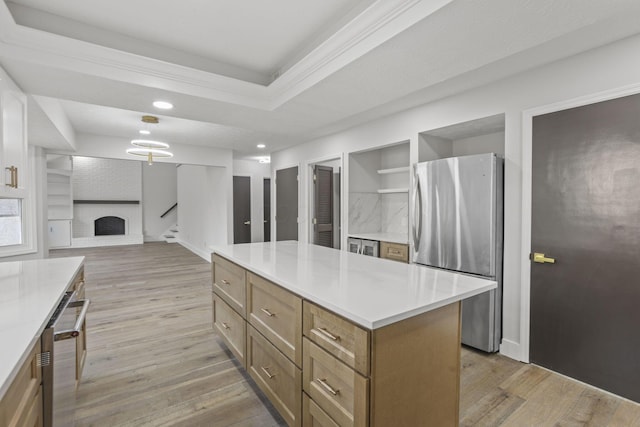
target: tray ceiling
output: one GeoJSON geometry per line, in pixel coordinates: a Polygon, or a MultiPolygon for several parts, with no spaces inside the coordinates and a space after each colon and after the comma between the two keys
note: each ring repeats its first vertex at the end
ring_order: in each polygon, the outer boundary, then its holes
{"type": "Polygon", "coordinates": [[[262,141],[273,151],[481,85],[639,33],[640,2],[636,0],[483,0],[367,0],[302,2],[298,0],[267,2],[260,0],[163,1],[151,0],[99,2],[95,0],[16,0],[0,3],[0,63],[27,93],[59,100],[76,132],[121,136],[129,134],[141,115],[150,112],[153,99],[171,100],[176,108],[163,114],[176,125],[169,144],[191,143],[233,149],[238,157],[258,156],[255,146],[262,141]]]}

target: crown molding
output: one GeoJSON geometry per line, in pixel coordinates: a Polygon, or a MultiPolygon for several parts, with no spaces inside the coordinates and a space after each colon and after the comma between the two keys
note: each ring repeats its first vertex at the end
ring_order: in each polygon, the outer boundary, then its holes
{"type": "Polygon", "coordinates": [[[334,73],[435,12],[454,0],[378,0],[368,8],[284,73],[269,86],[270,96],[272,100],[271,109],[275,109],[334,73]]]}
{"type": "Polygon", "coordinates": [[[453,0],[378,0],[345,26],[284,73],[268,86],[261,85],[102,46],[18,25],[13,18],[4,1],[0,2],[0,57],[7,58],[73,72],[224,102],[262,110],[272,111],[396,35],[433,13],[453,0]]]}

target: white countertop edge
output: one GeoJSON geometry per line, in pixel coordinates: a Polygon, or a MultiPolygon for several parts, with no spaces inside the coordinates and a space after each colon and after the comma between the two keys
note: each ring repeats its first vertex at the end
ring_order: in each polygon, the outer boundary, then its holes
{"type": "MultiPolygon", "coordinates": [[[[18,360],[13,366],[5,378],[0,377],[0,400],[2,399],[15,378],[19,370],[25,362],[29,354],[29,351],[36,341],[40,339],[41,335],[50,319],[63,297],[65,292],[63,291],[56,300],[47,314],[44,322],[33,335],[27,347],[23,350],[21,355],[18,360]]],[[[85,257],[81,256],[76,257],[70,257],[65,259],[72,259],[76,258],[80,261],[73,273],[69,278],[65,290],[69,288],[73,280],[83,266],[85,257]]],[[[56,258],[47,258],[51,260],[56,258]]]]}
{"type": "Polygon", "coordinates": [[[392,316],[382,319],[376,320],[368,329],[378,329],[392,324],[396,322],[410,318],[445,306],[471,297],[497,288],[497,282],[493,282],[485,287],[473,291],[458,295],[455,297],[443,299],[435,303],[412,310],[407,311],[396,316],[392,316]]]}
{"type": "Polygon", "coordinates": [[[230,255],[226,254],[222,251],[218,252],[214,250],[211,255],[216,254],[266,279],[295,294],[335,313],[366,329],[375,330],[418,315],[482,293],[497,288],[497,282],[491,281],[486,286],[448,298],[445,298],[435,303],[430,304],[400,313],[396,315],[382,318],[371,321],[362,318],[337,306],[330,302],[321,299],[303,290],[301,290],[294,284],[283,282],[282,280],[230,255]]]}

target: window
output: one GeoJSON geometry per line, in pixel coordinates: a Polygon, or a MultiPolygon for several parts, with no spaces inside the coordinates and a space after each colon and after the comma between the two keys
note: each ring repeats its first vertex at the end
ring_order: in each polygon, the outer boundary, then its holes
{"type": "Polygon", "coordinates": [[[0,247],[16,245],[20,245],[23,243],[22,228],[22,199],[0,199],[0,247]]]}

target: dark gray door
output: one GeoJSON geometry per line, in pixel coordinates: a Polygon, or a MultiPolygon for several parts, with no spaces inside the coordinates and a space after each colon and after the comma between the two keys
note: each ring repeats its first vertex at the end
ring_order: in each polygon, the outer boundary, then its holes
{"type": "Polygon", "coordinates": [[[263,182],[263,213],[264,235],[264,241],[268,243],[271,239],[270,234],[270,217],[271,213],[270,196],[270,178],[265,178],[263,182]]]}
{"type": "Polygon", "coordinates": [[[314,216],[313,220],[314,228],[314,244],[329,247],[333,247],[333,168],[325,166],[315,166],[313,179],[314,185],[314,216]]]}
{"type": "Polygon", "coordinates": [[[234,224],[234,243],[247,243],[251,242],[251,205],[250,182],[250,177],[234,176],[233,179],[233,202],[234,224]]]}
{"type": "Polygon", "coordinates": [[[531,328],[530,357],[532,362],[636,401],[640,400],[640,94],[536,117],[533,122],[532,222],[532,251],[549,258],[547,263],[531,262],[531,328]]]}
{"type": "Polygon", "coordinates": [[[276,241],[287,240],[298,240],[298,167],[287,168],[289,169],[276,170],[276,241]]]}

